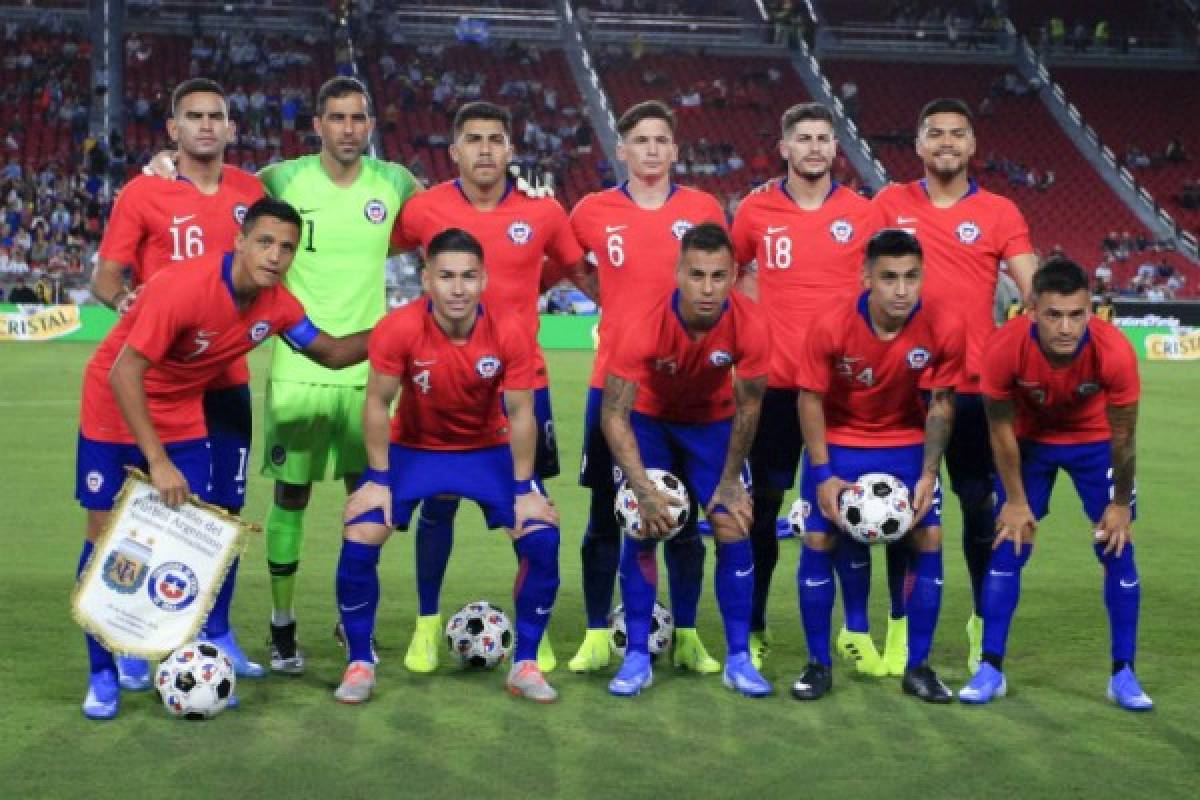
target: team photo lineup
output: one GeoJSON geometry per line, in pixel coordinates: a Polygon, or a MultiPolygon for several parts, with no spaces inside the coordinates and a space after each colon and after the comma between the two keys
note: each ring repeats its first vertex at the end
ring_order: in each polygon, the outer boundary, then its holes
{"type": "MultiPolygon", "coordinates": [[[[1024,217],[1012,201],[979,186],[968,170],[977,148],[973,110],[959,98],[934,98],[912,113],[923,178],[889,185],[870,200],[832,178],[838,145],[831,109],[815,101],[793,104],[779,119],[778,152],[787,172],[746,194],[731,220],[713,195],[674,181],[679,120],[668,105],[649,97],[617,115],[617,157],[629,177],[566,208],[547,191],[509,172],[515,149],[509,109],[483,100],[459,106],[447,138],[458,178],[426,187],[403,166],[365,155],[377,117],[367,86],[352,77],[333,77],[319,89],[313,121],[321,151],[247,172],[224,162],[232,127],[226,88],[204,77],[185,80],[171,94],[168,133],[174,144],[120,191],[101,243],[92,293],[121,317],[87,363],[79,420],[75,497],[87,512],[78,576],[110,522],[127,466],[142,469],[167,507],[193,498],[238,515],[246,501],[247,474],[258,469],[275,485],[264,528],[270,587],[269,650],[261,657],[229,623],[238,574],[264,565],[231,563],[196,643],[187,644],[231,672],[203,716],[239,703],[236,680],[342,669],[332,697],[343,704],[406,702],[377,671],[376,616],[408,617],[407,586],[382,601],[378,564],[394,529],[412,534],[418,607],[402,667],[422,675],[450,656],[468,666],[502,667],[510,694],[545,704],[560,699],[552,672],[603,673],[610,696],[636,697],[672,668],[710,675],[748,699],[783,694],[813,702],[835,690],[834,653],[859,677],[898,677],[901,691],[927,703],[989,704],[1021,683],[1023,652],[1006,653],[1027,566],[1059,472],[1070,476],[1083,516],[1061,526],[1090,533],[1108,622],[1110,680],[1087,690],[1133,712],[1154,708],[1135,671],[1141,590],[1133,534],[1139,370],[1132,344],[1093,312],[1089,274],[1064,256],[1038,262],[1024,217]],[[547,364],[537,340],[539,294],[566,279],[601,308],[581,442],[556,438],[547,364]],[[511,613],[482,601],[443,621],[440,595],[462,500],[472,501],[513,546],[511,613]],[[337,526],[342,532],[334,593],[344,666],[307,661],[294,608],[306,533],[337,526]],[[967,681],[950,687],[934,643],[944,593],[969,592],[968,647],[967,681]],[[803,542],[795,574],[800,620],[766,618],[782,515],[803,542]],[[553,498],[561,452],[582,448],[580,482],[590,494],[585,530],[563,529],[553,498]],[[404,251],[420,254],[420,297],[387,311],[384,259],[404,251]],[[252,422],[247,353],[274,336],[263,418],[252,422]],[[879,650],[867,615],[873,559],[886,571],[889,611],[879,650]],[[306,514],[314,482],[344,482],[345,506],[340,521],[306,514]],[[579,644],[569,658],[545,636],[557,598],[581,590],[585,619],[557,619],[558,636],[579,644]],[[808,660],[771,668],[794,676],[780,687],[763,675],[778,640],[803,635],[808,660]],[[725,643],[702,641],[696,623],[708,568],[725,643]],[[1002,273],[1015,283],[1020,300],[999,326],[992,309],[1002,273]],[[946,582],[943,559],[957,557],[961,542],[969,583],[946,582]],[[560,566],[578,555],[582,587],[561,582],[560,566]],[[948,488],[962,512],[942,524],[942,494],[948,488]],[[667,602],[658,603],[659,542],[667,572],[667,602]],[[262,463],[250,463],[252,432],[262,440],[262,463]],[[621,647],[611,626],[619,587],[621,647]],[[832,630],[839,589],[845,625],[832,630]]],[[[88,633],[84,716],[117,718],[125,693],[162,687],[168,667],[111,650],[88,633]]],[[[1081,633],[1099,661],[1105,631],[1081,633]]]]}

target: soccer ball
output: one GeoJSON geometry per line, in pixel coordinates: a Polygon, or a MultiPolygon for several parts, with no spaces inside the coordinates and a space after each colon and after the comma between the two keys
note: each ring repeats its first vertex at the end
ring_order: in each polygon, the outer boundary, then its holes
{"type": "MultiPolygon", "coordinates": [[[[669,507],[668,511],[674,521],[670,532],[662,540],[667,540],[678,534],[688,522],[690,501],[686,487],[676,476],[662,469],[651,468],[646,470],[647,475],[657,488],[672,498],[677,499],[681,505],[669,507]]],[[[637,539],[644,539],[636,495],[627,482],[621,485],[617,495],[615,505],[615,516],[622,534],[637,539]]]]}
{"type": "Polygon", "coordinates": [[[483,600],[467,604],[452,616],[446,627],[446,637],[449,648],[456,662],[463,667],[479,669],[492,669],[508,658],[513,642],[513,635],[509,619],[503,610],[483,600]]]}
{"type": "MultiPolygon", "coordinates": [[[[670,646],[674,628],[673,616],[669,610],[657,601],[652,615],[648,646],[648,651],[652,656],[664,651],[670,646]]],[[[624,657],[628,640],[625,621],[625,613],[622,604],[618,604],[608,616],[608,623],[611,648],[617,653],[624,657]]]]}
{"type": "Polygon", "coordinates": [[[842,525],[854,539],[866,544],[897,541],[907,534],[915,520],[908,489],[897,477],[884,473],[868,473],[861,476],[851,489],[844,491],[839,499],[839,514],[842,525]]]}
{"type": "Polygon", "coordinates": [[[212,643],[197,641],[183,645],[168,656],[158,667],[155,678],[155,686],[166,710],[170,715],[192,720],[213,718],[227,707],[236,687],[236,678],[233,665],[229,658],[212,643]]]}
{"type": "Polygon", "coordinates": [[[807,503],[802,497],[796,499],[788,512],[787,521],[792,534],[797,537],[803,537],[806,532],[805,520],[807,507],[807,503]]]}

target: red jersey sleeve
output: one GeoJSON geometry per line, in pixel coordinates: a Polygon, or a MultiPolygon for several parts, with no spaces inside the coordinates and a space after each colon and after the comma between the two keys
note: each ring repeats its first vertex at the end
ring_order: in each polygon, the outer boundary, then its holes
{"type": "Polygon", "coordinates": [[[795,371],[795,382],[797,387],[813,392],[823,394],[828,391],[832,377],[831,364],[834,348],[832,329],[837,323],[832,315],[827,317],[811,329],[798,356],[795,371]]]}
{"type": "Polygon", "coordinates": [[[533,389],[536,382],[537,363],[535,358],[536,344],[532,334],[515,324],[506,324],[501,326],[500,339],[502,347],[502,358],[504,365],[503,390],[508,391],[517,391],[533,389]]]}
{"type": "Polygon", "coordinates": [[[584,255],[584,251],[577,238],[568,219],[565,211],[557,201],[549,200],[554,208],[549,218],[553,228],[546,246],[546,252],[552,263],[560,267],[565,267],[576,264],[584,255]]]}
{"type": "Polygon", "coordinates": [[[932,370],[922,384],[931,388],[955,388],[963,382],[966,350],[966,339],[965,332],[959,316],[943,313],[938,319],[938,331],[941,335],[940,354],[932,370]]]}
{"type": "Polygon", "coordinates": [[[371,368],[383,374],[394,376],[402,376],[405,372],[408,353],[407,344],[415,338],[415,334],[411,332],[405,336],[403,320],[399,310],[392,312],[377,324],[368,339],[368,358],[371,368]]]}
{"type": "Polygon", "coordinates": [[[104,232],[99,251],[100,258],[117,262],[123,265],[133,265],[145,231],[145,223],[139,189],[143,182],[135,180],[126,186],[118,195],[104,232]]]}
{"type": "Polygon", "coordinates": [[[279,284],[276,288],[275,306],[278,323],[277,330],[285,332],[307,319],[307,312],[298,299],[283,285],[279,284]]]}
{"type": "Polygon", "coordinates": [[[151,280],[146,286],[131,313],[137,313],[125,343],[153,363],[162,363],[175,339],[186,324],[186,310],[191,304],[191,298],[172,292],[169,280],[151,280]]]}
{"type": "Polygon", "coordinates": [[[770,363],[770,341],[765,320],[751,308],[747,308],[745,313],[739,319],[738,339],[739,351],[735,366],[737,378],[747,380],[766,377],[770,363]]]}
{"type": "Polygon", "coordinates": [[[1027,222],[1017,207],[1011,201],[1005,203],[998,220],[999,224],[997,233],[1001,247],[1001,257],[1006,260],[1016,256],[1034,253],[1027,222]]]}
{"type": "Polygon", "coordinates": [[[1136,353],[1124,334],[1111,328],[1105,336],[1101,376],[1107,393],[1107,401],[1110,406],[1126,406],[1137,402],[1140,397],[1140,378],[1138,370],[1136,353]]]}
{"type": "Polygon", "coordinates": [[[991,399],[1005,401],[1014,399],[1013,388],[1017,372],[1018,343],[1014,338],[1010,329],[1006,326],[999,331],[990,339],[983,356],[980,380],[980,389],[982,394],[991,399]]]}

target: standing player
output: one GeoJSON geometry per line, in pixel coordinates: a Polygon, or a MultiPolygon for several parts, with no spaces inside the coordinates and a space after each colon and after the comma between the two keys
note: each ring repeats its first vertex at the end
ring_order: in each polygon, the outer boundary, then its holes
{"type": "Polygon", "coordinates": [[[1091,316],[1087,276],[1077,264],[1057,259],[1044,265],[1033,278],[1033,320],[1021,315],[1008,323],[990,340],[983,363],[982,388],[999,479],[996,488],[1000,509],[995,522],[997,537],[983,588],[983,663],[958,696],[965,703],[986,703],[1008,691],[1003,666],[1010,625],[1019,600],[1021,572],[1031,555],[1037,524],[1046,514],[1058,470],[1069,474],[1094,529],[1094,551],[1104,570],[1103,593],[1110,624],[1112,669],[1107,696],[1126,710],[1151,710],[1153,700],[1141,689],[1134,672],[1140,593],[1131,527],[1135,512],[1135,437],[1140,385],[1135,353],[1125,336],[1115,327],[1091,316]]]}
{"type": "MultiPolygon", "coordinates": [[[[980,188],[967,172],[976,148],[971,111],[960,99],[937,99],[924,106],[918,118],[916,150],[924,165],[924,178],[910,183],[885,187],[873,201],[884,213],[885,223],[915,233],[925,254],[925,297],[965,314],[967,346],[964,379],[956,397],[956,425],[945,457],[952,487],[959,499],[963,517],[963,549],[971,579],[975,612],[966,625],[970,643],[969,670],[977,669],[982,638],[982,621],[979,615],[982,586],[994,536],[992,524],[993,468],[979,384],[984,343],[993,330],[992,309],[1001,261],[1006,261],[1023,298],[1028,296],[1037,261],[1023,216],[1010,200],[980,188]]],[[[885,661],[892,664],[892,652],[903,652],[903,626],[895,621],[904,611],[893,605],[885,661]]]]}
{"type": "MultiPolygon", "coordinates": [[[[317,326],[334,334],[372,327],[385,313],[384,263],[394,222],[406,201],[420,188],[406,168],[363,156],[373,127],[370,99],[362,82],[342,76],[325,83],[318,92],[314,127],[322,142],[321,152],[270,166],[259,173],[268,194],[292,203],[304,218],[303,238],[286,285],[307,308],[317,326]]],[[[274,502],[267,518],[267,553],[272,585],[271,669],[298,675],[305,668],[303,655],[296,645],[293,597],[306,509],[313,481],[324,479],[329,471],[352,487],[365,465],[361,424],[367,365],[334,372],[298,357],[287,348],[275,348],[266,400],[266,432],[263,472],[276,480],[274,502]]]]}
{"type": "MultiPolygon", "coordinates": [[[[751,628],[751,653],[758,668],[770,644],[765,621],[767,598],[779,551],[775,524],[785,492],[794,485],[803,442],[797,416],[797,394],[794,380],[796,364],[812,321],[841,297],[852,295],[861,284],[863,257],[867,241],[881,224],[878,211],[863,197],[832,180],[831,169],[838,151],[830,111],[818,103],[804,103],[788,109],[781,118],[780,154],[789,165],[786,180],[744,198],[733,220],[732,235],[738,264],[751,270],[742,277],[742,288],[759,300],[772,338],[772,360],[761,418],[750,460],[753,476],[754,520],[751,532],[755,565],[755,589],[751,628]]],[[[867,632],[844,629],[838,637],[839,650],[855,656],[859,670],[874,673],[881,671],[879,656],[867,632]]],[[[870,578],[870,559],[859,559],[841,573],[844,594],[866,595],[870,578]]]]}
{"type": "MultiPolygon", "coordinates": [[[[594,363],[587,402],[580,482],[591,490],[588,524],[581,547],[584,595],[588,629],[584,641],[569,666],[572,671],[583,672],[604,668],[609,662],[608,620],[622,543],[613,513],[615,465],[601,428],[601,402],[611,341],[623,327],[640,325],[657,301],[674,288],[680,238],[694,225],[704,222],[724,223],[724,213],[715,198],[702,191],[676,185],[669,180],[677,155],[674,113],[659,101],[647,101],[629,108],[616,123],[620,138],[616,157],[628,166],[629,180],[615,188],[590,194],[578,203],[570,216],[573,229],[582,246],[595,260],[595,270],[583,282],[592,296],[600,298],[599,348],[594,363]]],[[[721,665],[708,655],[694,627],[703,577],[704,546],[694,525],[690,526],[663,547],[669,572],[671,601],[676,623],[673,664],[703,673],[719,672],[721,665]]]]}
{"type": "MultiPolygon", "coordinates": [[[[280,284],[296,250],[302,222],[294,209],[283,203],[263,198],[250,207],[232,253],[164,270],[147,283],[141,297],[108,335],[89,362],[84,380],[77,459],[76,497],[88,513],[86,537],[76,573],[81,573],[91,554],[95,539],[107,526],[126,465],[144,469],[167,505],[178,506],[192,493],[208,500],[212,461],[205,422],[203,394],[212,381],[273,333],[280,333],[288,343],[334,370],[361,361],[366,357],[367,331],[338,339],[321,333],[308,319],[300,303],[280,284]]],[[[86,637],[90,666],[89,690],[83,704],[84,715],[107,720],[117,715],[120,697],[114,659],[91,635],[86,637]]]]}
{"type": "Polygon", "coordinates": [[[476,239],[461,229],[449,228],[428,243],[421,282],[427,295],[386,317],[375,329],[369,344],[370,369],[364,424],[369,463],[361,485],[347,503],[344,539],[337,574],[337,595],[349,648],[349,664],[335,696],[342,703],[360,703],[369,699],[375,683],[372,634],[379,597],[377,562],[394,525],[405,529],[418,502],[443,494],[477,500],[489,527],[507,527],[520,563],[513,592],[516,611],[516,647],[507,685],[513,694],[548,703],[558,698],[537,666],[536,653],[558,590],[558,516],[536,485],[534,468],[537,434],[532,387],[535,382],[535,338],[528,328],[479,304],[487,280],[484,251],[476,239]],[[401,392],[397,413],[389,423],[389,410],[397,392],[401,392]]]}
{"type": "MultiPolygon", "coordinates": [[[[442,183],[414,197],[404,207],[392,244],[406,250],[418,245],[427,249],[432,239],[452,225],[471,233],[486,250],[488,281],[482,300],[493,313],[509,316],[534,335],[539,327],[538,298],[545,261],[557,268],[577,268],[583,256],[562,207],[552,197],[532,198],[517,189],[507,170],[513,153],[509,110],[484,101],[463,105],[455,115],[450,156],[459,169],[459,179],[442,183]]],[[[423,502],[415,536],[418,613],[416,628],[404,661],[410,671],[426,673],[436,669],[444,632],[439,610],[440,590],[453,543],[453,523],[458,504],[458,497],[431,497],[423,502]]],[[[560,474],[545,359],[539,347],[535,349],[534,399],[538,430],[535,478],[542,481],[560,474]]],[[[556,661],[545,637],[538,661],[543,672],[553,670],[556,661]]]]}
{"type": "MultiPolygon", "coordinates": [[[[796,380],[800,387],[800,420],[807,446],[800,492],[807,505],[804,545],[796,580],[811,662],[791,690],[798,700],[816,700],[831,690],[830,619],[834,598],[832,548],[848,548],[869,561],[865,546],[830,531],[830,523],[837,520],[839,495],[861,474],[881,471],[895,476],[911,489],[915,523],[909,540],[896,543],[917,549],[914,586],[908,601],[910,646],[902,684],[904,691],[929,702],[947,703],[953,696],[927,662],[940,607],[943,576],[941,549],[939,469],[953,427],[955,387],[961,379],[964,345],[959,316],[945,313],[936,301],[922,301],[922,250],[915,237],[903,231],[885,228],[872,237],[866,248],[865,280],[868,290],[855,299],[842,300],[812,328],[798,365],[796,380]],[[933,390],[927,409],[921,393],[922,384],[933,390]]],[[[867,631],[866,592],[861,597],[845,592],[847,628],[867,631]]]]}
{"type": "Polygon", "coordinates": [[[752,302],[732,292],[736,271],[731,240],[719,224],[702,222],[685,233],[681,241],[675,291],[664,295],[635,325],[623,329],[608,353],[601,425],[613,456],[636,496],[645,538],[624,537],[620,574],[628,637],[624,663],[607,688],[616,696],[633,696],[652,684],[652,667],[647,645],[657,589],[657,539],[671,530],[666,497],[647,476],[646,468],[665,469],[682,478],[712,523],[716,545],[715,592],[725,627],[727,651],[724,685],[752,698],[768,695],[773,689],[753,665],[747,646],[754,584],[752,547],[748,538],[753,506],[742,473],[757,427],[770,359],[767,329],[752,302]]]}
{"type": "MultiPolygon", "coordinates": [[[[223,88],[214,81],[198,78],[183,82],[172,92],[172,117],[167,121],[168,134],[178,146],[177,173],[181,180],[171,181],[149,176],[137,176],[121,190],[102,240],[92,294],[124,315],[147,279],[164,267],[175,264],[205,262],[231,249],[248,207],[264,194],[257,178],[222,161],[226,146],[234,133],[223,88]]],[[[212,454],[212,502],[237,515],[245,502],[246,471],[252,433],[249,376],[245,358],[232,362],[226,372],[217,376],[204,395],[205,422],[212,454]]],[[[239,676],[261,677],[264,668],[246,658],[229,625],[229,613],[239,564],[235,559],[207,621],[204,634],[229,655],[239,676]]],[[[146,661],[122,657],[117,659],[122,687],[133,690],[148,689],[151,681],[146,661]]]]}

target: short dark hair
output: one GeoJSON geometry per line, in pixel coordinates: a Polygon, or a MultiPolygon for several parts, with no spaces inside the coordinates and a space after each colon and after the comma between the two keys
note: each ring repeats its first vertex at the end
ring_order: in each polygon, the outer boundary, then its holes
{"type": "Polygon", "coordinates": [[[918,261],[923,261],[923,252],[920,244],[916,236],[902,229],[892,228],[885,228],[875,233],[868,242],[866,250],[866,261],[869,266],[881,257],[901,257],[911,255],[917,257],[918,261]]]}
{"type": "Polygon", "coordinates": [[[681,238],[681,254],[689,250],[697,250],[707,253],[714,253],[723,249],[733,253],[732,242],[728,234],[721,225],[711,222],[705,222],[696,225],[687,230],[681,238]]]}
{"type": "Polygon", "coordinates": [[[171,110],[172,116],[176,115],[183,99],[191,94],[202,93],[213,93],[219,95],[225,102],[226,94],[223,86],[214,80],[206,78],[192,78],[182,82],[176,86],[171,95],[171,110]]]}
{"type": "Polygon", "coordinates": [[[832,113],[825,105],[815,102],[807,102],[794,105],[785,111],[781,118],[781,128],[784,135],[801,121],[816,120],[827,122],[832,128],[834,122],[832,113]]]}
{"type": "Polygon", "coordinates": [[[350,94],[362,94],[366,100],[367,110],[368,115],[373,115],[371,98],[367,87],[357,78],[346,76],[339,76],[328,80],[319,88],[316,101],[316,110],[318,118],[324,114],[326,104],[329,99],[345,97],[350,94]]]}
{"type": "Polygon", "coordinates": [[[454,117],[453,124],[453,133],[455,137],[459,135],[467,122],[473,120],[491,120],[500,122],[504,129],[505,133],[511,135],[512,127],[512,120],[510,111],[506,108],[490,102],[482,101],[476,101],[465,104],[459,108],[454,117]]]}
{"type": "Polygon", "coordinates": [[[656,100],[648,100],[636,104],[627,109],[619,118],[616,125],[618,134],[622,137],[644,120],[649,119],[658,119],[666,122],[673,136],[676,129],[676,117],[673,111],[663,102],[656,100]]]}
{"type": "Polygon", "coordinates": [[[246,235],[255,225],[258,220],[263,217],[271,217],[291,224],[301,231],[303,227],[303,221],[301,216],[292,205],[285,201],[265,196],[254,203],[247,209],[241,225],[241,232],[246,235]]]}
{"type": "Polygon", "coordinates": [[[425,259],[427,263],[433,260],[436,256],[447,252],[468,253],[474,255],[482,263],[484,259],[484,251],[478,239],[468,232],[460,228],[451,227],[442,231],[432,238],[426,248],[425,259]]]}
{"type": "Polygon", "coordinates": [[[1065,258],[1054,258],[1049,260],[1038,269],[1033,276],[1032,287],[1035,296],[1047,292],[1065,295],[1069,295],[1089,288],[1087,275],[1077,263],[1065,258]]]}
{"type": "Polygon", "coordinates": [[[969,125],[973,128],[974,118],[969,106],[962,99],[954,98],[939,98],[931,101],[923,107],[918,117],[917,126],[918,131],[924,126],[929,117],[935,114],[946,113],[958,114],[967,119],[969,125]]]}

